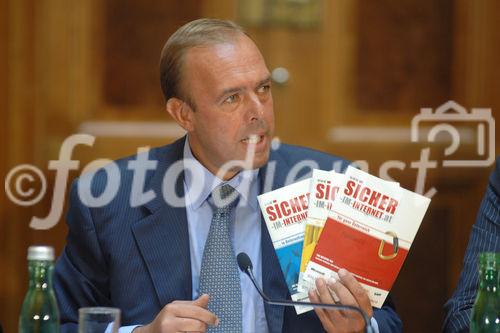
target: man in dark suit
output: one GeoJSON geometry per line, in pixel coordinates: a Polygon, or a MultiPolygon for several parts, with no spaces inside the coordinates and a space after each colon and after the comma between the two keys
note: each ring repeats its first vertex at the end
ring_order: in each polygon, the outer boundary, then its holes
{"type": "Polygon", "coordinates": [[[469,332],[469,328],[471,312],[478,290],[479,283],[478,270],[478,257],[481,252],[500,252],[500,157],[497,157],[496,166],[490,176],[487,188],[480,207],[475,224],[472,226],[472,230],[465,254],[463,266],[458,285],[452,297],[445,305],[446,315],[443,330],[448,333],[463,332],[469,332]]]}
{"type": "MultiPolygon", "coordinates": [[[[113,306],[122,309],[123,332],[167,332],[216,330],[224,325],[235,304],[223,304],[223,308],[212,308],[218,294],[211,294],[202,282],[210,256],[205,252],[212,234],[211,225],[217,224],[214,192],[227,184],[238,193],[232,217],[230,244],[233,254],[229,264],[235,265],[234,253],[245,251],[250,255],[258,279],[266,293],[276,299],[290,298],[269,234],[262,220],[256,198],[259,193],[281,187],[310,173],[312,166],[327,169],[347,163],[342,159],[308,149],[282,144],[271,149],[274,121],[270,74],[257,47],[241,28],[229,21],[202,19],[188,23],[171,36],[162,51],[161,66],[161,81],[167,110],[174,120],[187,131],[187,136],[170,145],[121,160],[94,173],[85,175],[72,185],[67,221],[69,228],[67,244],[56,265],[55,288],[60,307],[63,332],[75,331],[78,307],[87,306],[113,306]],[[117,194],[105,205],[99,205],[90,199],[106,192],[110,181],[118,186],[117,194]],[[136,169],[142,166],[144,177],[137,177],[136,169]],[[144,180],[138,190],[136,181],[140,178],[144,180]]],[[[236,277],[239,300],[240,327],[233,332],[317,332],[326,327],[332,332],[359,331],[363,328],[362,317],[339,311],[318,311],[319,317],[312,311],[298,316],[294,309],[265,305],[246,276],[241,273],[236,277]]],[[[401,331],[401,323],[389,301],[382,309],[372,309],[367,295],[351,274],[347,273],[336,286],[341,303],[359,306],[372,317],[372,323],[382,332],[401,331]]],[[[211,279],[223,281],[228,277],[221,274],[211,279]]]]}

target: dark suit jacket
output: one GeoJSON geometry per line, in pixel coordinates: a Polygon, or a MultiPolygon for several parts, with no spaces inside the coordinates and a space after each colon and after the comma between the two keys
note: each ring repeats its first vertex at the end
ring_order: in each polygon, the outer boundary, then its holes
{"type": "Polygon", "coordinates": [[[482,252],[500,252],[500,157],[497,157],[496,166],[489,179],[488,186],[480,207],[475,224],[473,225],[466,251],[463,266],[458,285],[452,297],[445,305],[446,316],[443,328],[444,332],[469,332],[469,327],[471,311],[476,297],[479,283],[478,272],[478,255],[482,252]]]}
{"type": "MultiPolygon", "coordinates": [[[[67,217],[68,231],[67,244],[56,264],[55,273],[55,289],[61,313],[62,332],[75,332],[78,308],[86,306],[112,306],[122,309],[122,325],[141,324],[149,323],[165,305],[175,300],[191,300],[192,295],[189,238],[185,208],[168,206],[162,195],[162,183],[166,172],[173,163],[182,160],[184,139],[180,139],[173,144],[150,150],[149,159],[159,161],[156,170],[147,173],[144,192],[150,189],[155,190],[156,198],[143,206],[131,208],[129,204],[133,172],[127,169],[127,164],[134,156],[116,162],[120,171],[121,184],[117,196],[107,205],[100,208],[89,208],[82,203],[78,194],[78,180],[73,183],[70,196],[70,206],[67,217]]],[[[340,162],[345,169],[346,161],[313,150],[281,144],[278,150],[272,151],[268,164],[260,170],[261,188],[265,189],[269,181],[273,189],[284,185],[289,170],[299,162],[307,159],[317,162],[319,168],[331,170],[334,162],[340,162]],[[265,177],[271,170],[275,171],[273,178],[265,177]]],[[[294,309],[266,305],[265,312],[270,332],[322,332],[322,326],[314,312],[297,316],[294,309]]],[[[267,228],[262,223],[262,278],[264,291],[273,299],[290,298],[267,228]]],[[[382,332],[400,331],[402,324],[390,303],[374,313],[382,332]]],[[[102,169],[93,176],[91,191],[96,197],[104,191],[108,177],[102,169]]],[[[179,196],[183,196],[183,173],[176,180],[168,177],[164,187],[176,191],[179,196]]],[[[304,168],[298,175],[303,176],[312,170],[304,168]]]]}

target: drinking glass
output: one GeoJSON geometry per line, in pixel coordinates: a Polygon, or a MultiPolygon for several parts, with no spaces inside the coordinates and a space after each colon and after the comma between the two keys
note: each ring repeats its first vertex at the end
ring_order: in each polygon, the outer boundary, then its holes
{"type": "Polygon", "coordinates": [[[79,309],[79,320],[78,333],[117,333],[120,325],[120,309],[108,307],[86,307],[79,309]]]}

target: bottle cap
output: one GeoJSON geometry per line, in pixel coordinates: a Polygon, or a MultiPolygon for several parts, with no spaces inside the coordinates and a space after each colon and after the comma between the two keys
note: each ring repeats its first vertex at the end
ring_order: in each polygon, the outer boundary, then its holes
{"type": "Polygon", "coordinates": [[[492,269],[497,270],[499,265],[500,265],[500,253],[490,252],[484,252],[479,254],[479,260],[480,266],[484,269],[492,269]]]}
{"type": "Polygon", "coordinates": [[[53,261],[54,259],[54,248],[49,246],[31,246],[28,248],[28,252],[27,259],[30,260],[42,260],[53,261]]]}

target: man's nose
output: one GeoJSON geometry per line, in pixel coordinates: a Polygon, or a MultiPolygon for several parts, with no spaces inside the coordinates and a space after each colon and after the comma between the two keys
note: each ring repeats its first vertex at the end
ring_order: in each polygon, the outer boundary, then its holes
{"type": "Polygon", "coordinates": [[[265,108],[264,105],[264,100],[263,102],[256,93],[252,93],[250,94],[249,95],[247,109],[248,117],[250,121],[255,121],[261,119],[264,113],[265,108]]]}

